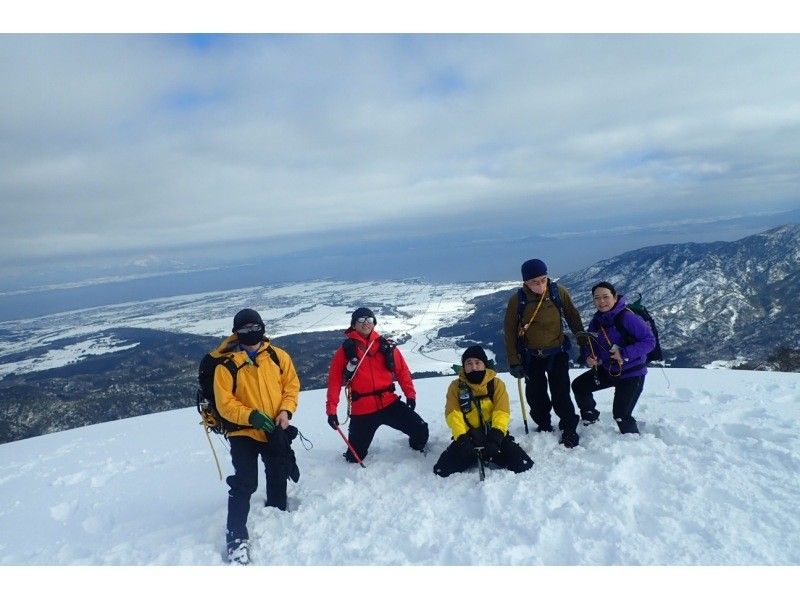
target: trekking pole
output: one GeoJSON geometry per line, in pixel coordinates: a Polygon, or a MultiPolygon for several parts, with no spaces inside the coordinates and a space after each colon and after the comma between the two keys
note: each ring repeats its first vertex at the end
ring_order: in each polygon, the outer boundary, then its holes
{"type": "Polygon", "coordinates": [[[336,429],[348,447],[348,448],[354,457],[362,468],[366,468],[361,459],[346,437],[341,430],[339,426],[337,426],[336,429]]]}
{"type": "MultiPolygon", "coordinates": [[[[597,338],[597,334],[590,332],[587,331],[583,332],[576,333],[576,337],[582,337],[586,338],[589,345],[590,350],[592,358],[596,360],[597,358],[593,347],[592,340],[597,338]]],[[[600,386],[600,382],[598,377],[597,366],[598,365],[592,366],[592,367],[595,386],[600,386]]]]}
{"type": "Polygon", "coordinates": [[[220,481],[222,481],[223,477],[219,461],[212,443],[210,437],[208,424],[207,424],[204,419],[203,423],[206,436],[208,441],[215,461],[219,476],[220,481]]]}
{"type": "Polygon", "coordinates": [[[483,457],[482,453],[483,447],[475,447],[476,454],[478,459],[479,475],[479,479],[481,482],[485,480],[485,469],[483,457]]]}
{"type": "Polygon", "coordinates": [[[667,387],[665,388],[669,389],[670,387],[670,381],[667,375],[666,375],[664,363],[663,361],[662,364],[659,366],[665,379],[667,383],[667,387]]]}
{"type": "Polygon", "coordinates": [[[518,391],[520,402],[521,409],[524,425],[525,433],[528,434],[529,432],[526,411],[524,407],[521,378],[518,378],[517,381],[518,391]]]}

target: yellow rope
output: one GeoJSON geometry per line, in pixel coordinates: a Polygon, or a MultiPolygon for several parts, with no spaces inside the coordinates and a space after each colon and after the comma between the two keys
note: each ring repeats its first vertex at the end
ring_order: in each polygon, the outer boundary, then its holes
{"type": "Polygon", "coordinates": [[[526,324],[522,326],[519,332],[519,336],[524,336],[537,315],[542,305],[543,301],[545,297],[549,292],[549,280],[545,289],[545,290],[542,294],[532,316],[526,324]]]}
{"type": "Polygon", "coordinates": [[[223,477],[220,465],[214,448],[210,438],[209,429],[207,422],[203,419],[201,423],[204,427],[205,433],[208,441],[215,461],[219,476],[220,481],[222,481],[223,477]]]}

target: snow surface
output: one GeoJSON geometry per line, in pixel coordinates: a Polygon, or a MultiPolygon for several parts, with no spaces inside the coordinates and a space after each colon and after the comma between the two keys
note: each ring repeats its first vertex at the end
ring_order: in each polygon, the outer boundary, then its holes
{"type": "MultiPolygon", "coordinates": [[[[511,431],[536,462],[532,470],[521,474],[489,469],[483,484],[475,470],[443,479],[433,475],[432,466],[450,439],[442,414],[448,377],[417,380],[418,408],[432,429],[429,455],[413,453],[400,433],[381,427],[363,469],[343,462],[343,440],[325,424],[323,390],[303,392],[294,422],[315,445],[308,452],[295,442],[301,476],[298,484],[289,483],[289,513],[263,508],[264,480],[253,497],[249,523],[254,563],[262,565],[746,565],[799,565],[800,561],[800,374],[713,370],[652,370],[635,415],[646,422],[641,437],[619,436],[610,414],[611,390],[597,393],[601,422],[581,430],[581,446],[571,451],[559,446],[557,434],[524,434],[515,381],[503,374],[513,401],[511,431]]],[[[208,443],[193,407],[86,427],[0,445],[0,565],[223,565],[227,485],[219,480],[208,443]]],[[[226,476],[231,472],[228,454],[218,437],[212,438],[226,476]]],[[[331,582],[340,585],[346,581],[333,573],[331,582]]]]}

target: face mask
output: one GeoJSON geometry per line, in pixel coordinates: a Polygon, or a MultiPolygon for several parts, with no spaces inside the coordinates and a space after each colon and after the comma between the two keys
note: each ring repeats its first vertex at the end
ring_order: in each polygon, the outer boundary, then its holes
{"type": "Polygon", "coordinates": [[[470,383],[475,384],[480,384],[484,379],[486,371],[485,370],[479,371],[475,370],[471,372],[465,373],[465,376],[470,383]]]}
{"type": "Polygon", "coordinates": [[[263,337],[263,331],[258,330],[245,333],[237,333],[238,340],[240,344],[250,346],[256,345],[260,343],[263,337]]]}

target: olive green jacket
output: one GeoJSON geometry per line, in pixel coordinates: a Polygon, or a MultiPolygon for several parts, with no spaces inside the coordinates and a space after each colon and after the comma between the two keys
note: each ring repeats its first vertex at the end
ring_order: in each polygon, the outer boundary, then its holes
{"type": "MultiPolygon", "coordinates": [[[[531,349],[549,349],[560,347],[564,341],[564,336],[562,332],[559,310],[551,300],[549,286],[552,282],[548,278],[548,287],[545,291],[541,307],[525,334],[525,345],[531,349]]],[[[527,287],[523,287],[527,298],[527,302],[521,323],[517,320],[518,299],[516,290],[509,299],[504,321],[504,338],[507,357],[509,366],[518,365],[523,362],[517,350],[517,340],[520,328],[531,319],[542,296],[530,291],[527,287]]],[[[572,302],[569,292],[562,286],[558,284],[558,291],[561,298],[565,320],[573,334],[584,331],[584,327],[579,313],[572,302]]]]}

